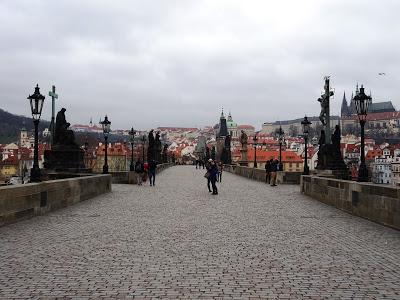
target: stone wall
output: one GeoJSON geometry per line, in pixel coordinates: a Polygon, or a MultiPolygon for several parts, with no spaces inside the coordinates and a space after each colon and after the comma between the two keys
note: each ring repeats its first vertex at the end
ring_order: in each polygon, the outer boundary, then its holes
{"type": "Polygon", "coordinates": [[[33,216],[45,214],[47,212],[71,205],[111,191],[111,175],[95,175],[91,176],[47,181],[39,183],[35,183],[13,186],[0,187],[0,226],[33,216]]]}
{"type": "MultiPolygon", "coordinates": [[[[112,183],[115,184],[136,184],[137,182],[137,177],[135,172],[133,171],[123,171],[119,172],[109,172],[112,176],[112,183]]],[[[161,164],[157,165],[156,175],[157,174],[158,174],[167,168],[168,168],[174,165],[175,164],[169,163],[164,163],[166,164],[161,164]]]]}
{"type": "MultiPolygon", "coordinates": [[[[224,165],[224,170],[231,173],[251,179],[265,182],[266,173],[264,169],[254,168],[242,166],[234,165],[224,165]]],[[[277,184],[299,184],[300,182],[301,172],[293,172],[277,171],[277,184]]]]}
{"type": "Polygon", "coordinates": [[[396,187],[381,185],[370,183],[361,183],[353,181],[326,178],[314,176],[302,176],[301,181],[301,192],[309,196],[322,202],[352,214],[358,216],[371,220],[375,222],[395,228],[400,230],[400,188],[396,187]]]}

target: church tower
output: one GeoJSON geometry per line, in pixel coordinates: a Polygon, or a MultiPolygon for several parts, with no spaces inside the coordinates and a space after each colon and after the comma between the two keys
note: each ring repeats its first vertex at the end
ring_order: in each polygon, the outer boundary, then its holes
{"type": "Polygon", "coordinates": [[[346,97],[345,92],[344,92],[341,108],[341,117],[346,117],[350,115],[349,109],[346,97]]]}

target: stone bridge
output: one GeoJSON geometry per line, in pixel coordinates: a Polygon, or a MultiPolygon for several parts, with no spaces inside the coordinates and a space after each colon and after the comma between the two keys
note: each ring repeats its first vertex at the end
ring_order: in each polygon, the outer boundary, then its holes
{"type": "Polygon", "coordinates": [[[0,299],[52,299],[56,298],[75,299],[116,298],[120,299],[175,298],[258,299],[400,299],[400,235],[397,231],[348,214],[300,194],[298,185],[282,185],[274,187],[224,172],[218,196],[209,195],[202,171],[190,166],[168,168],[157,177],[156,186],[114,185],[111,193],[41,216],[0,228],[0,299]]]}

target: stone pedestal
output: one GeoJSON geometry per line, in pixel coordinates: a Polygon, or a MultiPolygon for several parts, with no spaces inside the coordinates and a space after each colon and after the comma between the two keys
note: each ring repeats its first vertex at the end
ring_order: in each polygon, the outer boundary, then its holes
{"type": "Polygon", "coordinates": [[[44,155],[44,168],[52,170],[59,172],[74,172],[78,173],[87,171],[84,162],[84,151],[79,148],[73,148],[61,147],[59,148],[55,147],[51,150],[45,150],[44,155]]]}
{"type": "Polygon", "coordinates": [[[316,168],[318,176],[333,178],[346,180],[350,178],[350,173],[347,167],[342,158],[340,151],[334,145],[330,144],[325,144],[320,147],[318,154],[318,163],[316,168]]]}

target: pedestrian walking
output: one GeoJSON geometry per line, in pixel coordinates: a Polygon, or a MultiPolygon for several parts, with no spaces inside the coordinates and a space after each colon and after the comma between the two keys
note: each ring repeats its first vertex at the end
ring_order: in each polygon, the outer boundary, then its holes
{"type": "Polygon", "coordinates": [[[197,158],[195,161],[195,166],[197,170],[199,165],[200,168],[199,164],[199,160],[197,158]]]}
{"type": "Polygon", "coordinates": [[[150,184],[150,186],[154,186],[155,184],[156,171],[157,165],[157,163],[154,159],[150,161],[148,165],[148,172],[150,184]]]}
{"type": "Polygon", "coordinates": [[[216,163],[212,160],[211,160],[210,164],[211,166],[209,173],[210,171],[210,180],[212,187],[212,193],[213,195],[217,195],[218,194],[218,190],[216,185],[218,174],[218,167],[216,163]]]}
{"type": "Polygon", "coordinates": [[[145,182],[147,181],[148,173],[148,162],[144,162],[143,165],[143,175],[142,179],[144,183],[145,182]]]}
{"type": "Polygon", "coordinates": [[[140,160],[140,159],[136,162],[135,167],[135,171],[137,179],[137,183],[138,185],[142,185],[142,180],[144,169],[143,164],[140,160]]]}
{"type": "Polygon", "coordinates": [[[223,164],[222,162],[219,162],[218,165],[218,179],[217,181],[221,183],[222,181],[223,164]]]}
{"type": "Polygon", "coordinates": [[[265,165],[266,174],[265,181],[268,184],[270,184],[271,180],[271,164],[273,160],[271,159],[267,161],[265,165]]]}
{"type": "Polygon", "coordinates": [[[277,186],[276,183],[277,171],[279,162],[277,161],[279,160],[273,160],[271,164],[271,186],[277,186]]]}
{"type": "Polygon", "coordinates": [[[206,162],[205,167],[207,171],[205,175],[205,176],[207,180],[207,184],[208,190],[210,193],[212,192],[211,187],[211,167],[212,167],[211,165],[212,159],[209,159],[207,163],[206,162]]]}

